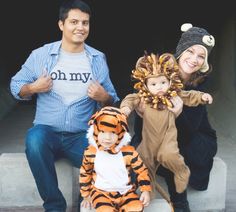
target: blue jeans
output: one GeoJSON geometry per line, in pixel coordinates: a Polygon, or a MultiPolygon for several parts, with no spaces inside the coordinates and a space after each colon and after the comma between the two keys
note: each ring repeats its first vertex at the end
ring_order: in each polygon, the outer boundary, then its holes
{"type": "Polygon", "coordinates": [[[56,171],[54,162],[58,159],[62,158],[66,158],[72,162],[75,167],[80,168],[82,163],[83,155],[85,149],[88,145],[88,141],[86,137],[86,131],[77,133],[59,132],[55,132],[52,127],[45,125],[37,125],[28,130],[26,138],[26,150],[25,150],[28,162],[32,173],[35,179],[38,190],[40,195],[44,202],[43,206],[44,206],[46,212],[52,211],[65,212],[67,207],[65,199],[62,194],[58,187],[58,183],[56,171]]]}

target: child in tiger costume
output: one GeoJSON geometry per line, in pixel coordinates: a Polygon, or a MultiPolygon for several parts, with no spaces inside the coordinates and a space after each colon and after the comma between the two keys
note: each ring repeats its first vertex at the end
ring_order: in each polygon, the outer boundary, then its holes
{"type": "Polygon", "coordinates": [[[97,212],[130,212],[128,211],[139,212],[143,211],[144,207],[149,205],[150,201],[150,190],[151,192],[150,180],[146,166],[143,163],[139,155],[132,146],[128,145],[131,139],[131,137],[128,132],[128,128],[126,116],[120,112],[119,108],[106,106],[94,114],[89,122],[90,127],[87,135],[90,146],[85,150],[82,165],[80,169],[80,175],[79,179],[80,183],[80,190],[83,200],[80,206],[87,208],[95,208],[97,212]],[[141,193],[140,198],[136,191],[136,187],[131,182],[131,169],[137,174],[137,180],[141,193]]]}
{"type": "MultiPolygon", "coordinates": [[[[156,172],[160,164],[174,173],[174,177],[176,192],[181,193],[186,189],[190,174],[189,167],[185,164],[183,156],[179,152],[177,140],[177,132],[175,124],[175,115],[166,108],[168,107],[172,107],[171,98],[174,96],[179,95],[183,101],[183,104],[190,106],[195,106],[202,104],[212,103],[212,96],[209,94],[194,90],[188,91],[182,90],[183,85],[180,79],[178,65],[173,55],[168,53],[160,55],[150,54],[149,56],[146,52],[145,56],[139,58],[136,64],[136,68],[132,72],[132,77],[138,81],[133,87],[140,92],[137,93],[129,94],[122,100],[120,107],[122,112],[128,116],[139,104],[142,98],[144,102],[143,121],[142,140],[136,151],[139,153],[145,164],[148,167],[151,180],[152,190],[157,186],[156,181],[156,172]]],[[[151,193],[151,197],[155,197],[155,193],[151,193]]]]}

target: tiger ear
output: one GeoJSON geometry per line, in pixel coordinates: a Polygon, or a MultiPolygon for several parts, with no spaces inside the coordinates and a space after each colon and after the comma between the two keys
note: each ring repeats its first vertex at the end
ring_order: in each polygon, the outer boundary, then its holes
{"type": "Polygon", "coordinates": [[[98,118],[97,117],[101,115],[100,112],[101,111],[98,111],[94,114],[93,114],[88,123],[88,125],[93,125],[94,124],[94,120],[98,118]]]}
{"type": "Polygon", "coordinates": [[[117,114],[116,116],[121,125],[124,130],[128,132],[129,131],[128,128],[127,116],[125,114],[121,113],[122,114],[117,114]]]}

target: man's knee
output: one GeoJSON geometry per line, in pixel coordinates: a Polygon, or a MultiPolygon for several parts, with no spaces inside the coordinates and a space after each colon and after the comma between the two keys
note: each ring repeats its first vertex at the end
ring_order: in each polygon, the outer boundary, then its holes
{"type": "Polygon", "coordinates": [[[35,153],[40,151],[40,149],[44,146],[45,142],[46,139],[48,135],[48,131],[46,127],[42,125],[37,125],[29,129],[26,135],[25,143],[26,147],[26,150],[31,152],[35,152],[35,153]]]}

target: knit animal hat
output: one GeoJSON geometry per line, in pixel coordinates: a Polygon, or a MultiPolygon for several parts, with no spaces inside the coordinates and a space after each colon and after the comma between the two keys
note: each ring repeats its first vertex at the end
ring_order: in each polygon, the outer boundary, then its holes
{"type": "Polygon", "coordinates": [[[182,54],[185,51],[190,47],[194,45],[200,45],[205,48],[204,49],[206,53],[206,55],[204,63],[202,67],[199,71],[204,72],[208,71],[209,67],[208,62],[208,57],[211,51],[215,44],[215,40],[213,36],[208,33],[205,29],[197,27],[193,27],[192,24],[188,23],[186,23],[181,26],[181,31],[183,32],[176,48],[175,58],[176,56],[177,60],[182,54]]]}
{"type": "Polygon", "coordinates": [[[166,106],[173,107],[171,100],[170,102],[171,97],[176,96],[178,91],[183,87],[183,85],[180,79],[178,66],[176,61],[174,55],[167,53],[160,55],[156,55],[152,53],[149,56],[146,52],[144,56],[139,58],[136,64],[136,68],[132,72],[132,78],[139,82],[134,83],[134,88],[139,91],[139,96],[144,99],[144,101],[152,107],[152,108],[162,110],[166,108],[166,106]],[[167,92],[162,96],[152,95],[154,94],[150,93],[146,85],[146,81],[148,78],[160,76],[160,75],[164,75],[170,82],[170,86],[167,92]]]}
{"type": "MultiPolygon", "coordinates": [[[[93,132],[93,137],[97,145],[98,149],[102,150],[107,151],[112,154],[116,154],[119,150],[118,146],[126,133],[128,132],[128,128],[127,119],[125,115],[121,113],[119,108],[109,106],[105,106],[107,107],[104,107],[99,111],[94,114],[91,118],[89,122],[89,125],[93,126],[92,130],[93,132]],[[108,149],[105,150],[103,146],[102,147],[98,141],[98,135],[100,131],[105,132],[113,132],[118,135],[118,140],[113,146],[108,149]]],[[[126,145],[128,141],[125,141],[126,145]]]]}

